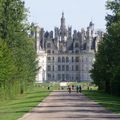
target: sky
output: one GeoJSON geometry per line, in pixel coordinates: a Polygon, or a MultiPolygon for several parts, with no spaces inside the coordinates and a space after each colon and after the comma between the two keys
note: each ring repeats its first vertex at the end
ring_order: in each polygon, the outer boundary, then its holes
{"type": "Polygon", "coordinates": [[[106,2],[106,0],[25,0],[25,7],[28,8],[28,9],[30,13],[28,14],[29,16],[28,18],[29,22],[33,22],[37,24],[41,27],[48,31],[53,30],[55,26],[59,27],[60,25],[60,21],[62,14],[63,11],[65,16],[66,22],[66,26],[72,26],[72,28],[77,30],[81,30],[81,28],[86,28],[89,24],[90,20],[91,21],[95,24],[95,29],[98,29],[105,30],[105,23],[106,25],[105,17],[107,13],[105,6],[106,2]]]}

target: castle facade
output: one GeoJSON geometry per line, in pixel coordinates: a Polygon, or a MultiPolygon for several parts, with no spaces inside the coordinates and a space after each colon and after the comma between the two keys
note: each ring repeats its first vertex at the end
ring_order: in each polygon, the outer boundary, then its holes
{"type": "Polygon", "coordinates": [[[49,31],[44,31],[44,29],[37,26],[35,28],[35,32],[30,33],[34,38],[35,36],[36,43],[37,44],[35,44],[38,57],[37,59],[39,62],[39,68],[38,74],[36,77],[36,81],[39,82],[45,82],[43,81],[52,82],[64,81],[68,82],[68,81],[72,82],[91,81],[92,81],[89,71],[91,70],[95,57],[95,53],[97,50],[97,46],[99,42],[101,39],[101,35],[99,34],[95,34],[94,29],[94,24],[90,21],[89,25],[86,30],[82,28],[79,32],[76,30],[72,31],[72,27],[66,27],[64,13],[62,13],[61,22],[61,23],[60,27],[55,27],[54,32],[53,31],[47,32],[49,31]]]}

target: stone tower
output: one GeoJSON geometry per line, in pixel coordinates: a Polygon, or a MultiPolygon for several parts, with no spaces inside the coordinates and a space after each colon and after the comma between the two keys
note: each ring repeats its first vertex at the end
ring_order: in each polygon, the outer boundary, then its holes
{"type": "Polygon", "coordinates": [[[67,31],[65,23],[65,20],[64,13],[62,13],[61,23],[60,30],[60,41],[62,41],[66,42],[67,38],[66,40],[67,36],[67,31]]]}

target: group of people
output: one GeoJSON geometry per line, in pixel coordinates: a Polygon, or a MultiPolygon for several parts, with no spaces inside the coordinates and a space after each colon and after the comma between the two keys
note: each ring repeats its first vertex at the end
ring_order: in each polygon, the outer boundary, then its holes
{"type": "Polygon", "coordinates": [[[73,84],[72,86],[68,85],[68,92],[71,93],[71,91],[76,89],[77,94],[78,93],[81,93],[82,89],[80,85],[74,86],[73,84]]]}

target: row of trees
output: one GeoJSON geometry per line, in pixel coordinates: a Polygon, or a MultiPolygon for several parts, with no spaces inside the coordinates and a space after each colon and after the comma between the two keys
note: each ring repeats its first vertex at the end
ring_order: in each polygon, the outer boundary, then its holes
{"type": "Polygon", "coordinates": [[[111,14],[108,14],[106,17],[107,24],[106,25],[106,32],[104,36],[102,41],[100,42],[98,51],[95,56],[96,60],[91,71],[91,76],[93,79],[96,85],[98,85],[99,89],[111,94],[116,95],[120,95],[120,0],[113,0],[111,1],[107,1],[106,9],[111,11],[111,14]]]}
{"type": "Polygon", "coordinates": [[[29,38],[28,34],[29,26],[26,19],[27,17],[27,11],[24,6],[24,2],[21,0],[0,0],[0,98],[8,98],[13,97],[17,94],[21,93],[21,94],[26,90],[27,86],[33,83],[35,79],[36,73],[36,65],[37,67],[36,54],[34,44],[34,40],[30,38],[29,38]]]}

